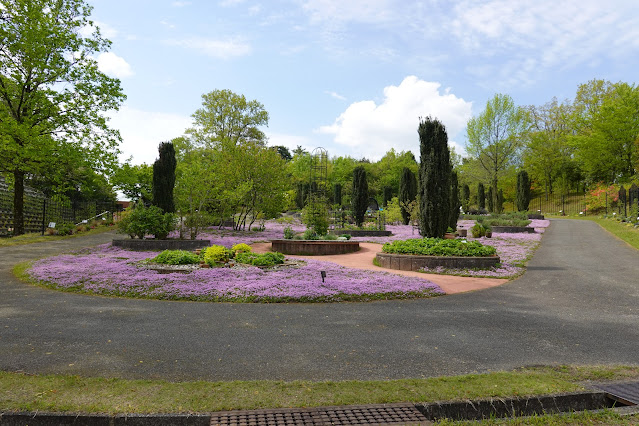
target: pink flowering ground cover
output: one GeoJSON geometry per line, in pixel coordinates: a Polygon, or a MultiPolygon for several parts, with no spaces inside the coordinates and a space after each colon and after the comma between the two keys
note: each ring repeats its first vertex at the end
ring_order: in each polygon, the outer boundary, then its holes
{"type": "MultiPolygon", "coordinates": [[[[447,269],[442,267],[432,268],[423,268],[422,272],[451,275],[480,277],[491,278],[514,278],[521,275],[525,272],[525,264],[531,257],[540,244],[543,233],[550,223],[549,220],[532,220],[530,226],[535,228],[536,233],[493,233],[492,238],[483,238],[475,239],[469,236],[469,240],[476,240],[485,245],[490,245],[496,248],[499,257],[501,261],[500,265],[486,270],[470,269],[447,269]]],[[[469,229],[474,225],[474,221],[465,220],[458,223],[465,229],[469,229]]]]}
{"type": "Polygon", "coordinates": [[[31,278],[51,288],[94,294],[156,299],[243,302],[332,302],[356,300],[361,301],[367,300],[429,297],[444,294],[438,286],[424,279],[405,277],[383,272],[350,269],[328,262],[308,260],[304,266],[276,271],[264,271],[256,267],[198,269],[189,273],[160,273],[137,266],[138,262],[156,256],[157,252],[132,252],[106,245],[102,245],[92,249],[70,254],[55,256],[35,262],[28,273],[31,278]],[[325,282],[322,282],[320,270],[326,272],[325,282]]]}

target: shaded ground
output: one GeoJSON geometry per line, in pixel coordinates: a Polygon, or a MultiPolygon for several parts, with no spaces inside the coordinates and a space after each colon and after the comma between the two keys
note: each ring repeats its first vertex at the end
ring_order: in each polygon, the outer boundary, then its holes
{"type": "Polygon", "coordinates": [[[328,304],[223,304],[120,299],[63,293],[25,285],[12,278],[9,268],[17,261],[62,252],[83,244],[99,244],[112,236],[105,234],[50,243],[0,249],[0,370],[144,378],[230,380],[237,379],[375,379],[435,376],[508,369],[523,365],[565,363],[580,364],[638,364],[639,356],[636,350],[639,332],[639,252],[608,234],[593,222],[558,219],[551,224],[524,277],[496,288],[424,300],[328,304]]]}

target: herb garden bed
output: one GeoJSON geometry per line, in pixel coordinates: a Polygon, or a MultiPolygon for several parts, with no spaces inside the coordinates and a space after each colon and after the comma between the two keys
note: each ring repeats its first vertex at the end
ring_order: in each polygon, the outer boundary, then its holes
{"type": "Polygon", "coordinates": [[[160,239],[113,239],[113,246],[128,250],[137,251],[152,251],[175,250],[194,250],[203,248],[209,246],[210,244],[209,240],[200,240],[160,239]]]}
{"type": "Polygon", "coordinates": [[[488,269],[494,267],[500,263],[500,258],[497,256],[477,257],[459,256],[430,256],[386,253],[378,253],[376,256],[377,261],[382,268],[410,271],[419,271],[423,268],[435,268],[439,267],[461,269],[488,269]]]}
{"type": "Polygon", "coordinates": [[[384,237],[393,235],[391,231],[373,230],[363,230],[341,229],[330,230],[330,234],[335,235],[343,235],[345,234],[350,235],[353,237],[384,237]]]}
{"type": "Polygon", "coordinates": [[[345,254],[355,252],[360,249],[358,241],[345,241],[323,240],[296,240],[279,239],[275,240],[271,240],[272,246],[272,251],[278,252],[290,255],[328,255],[345,254]]]}
{"type": "Polygon", "coordinates": [[[535,233],[535,229],[531,227],[525,226],[527,227],[517,226],[492,226],[492,232],[495,233],[535,233]]]}

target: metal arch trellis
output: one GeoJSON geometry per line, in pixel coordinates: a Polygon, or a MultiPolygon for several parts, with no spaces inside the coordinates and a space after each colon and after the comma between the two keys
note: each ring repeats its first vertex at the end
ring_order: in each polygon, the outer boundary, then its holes
{"type": "Polygon", "coordinates": [[[311,154],[309,188],[309,195],[308,199],[309,211],[313,214],[319,214],[320,210],[327,209],[328,173],[328,155],[327,150],[321,147],[316,147],[311,154]]]}

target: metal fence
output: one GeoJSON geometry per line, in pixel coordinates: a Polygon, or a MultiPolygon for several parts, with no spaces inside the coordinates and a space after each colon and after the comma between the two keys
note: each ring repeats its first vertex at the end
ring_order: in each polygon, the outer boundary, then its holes
{"type": "MultiPolygon", "coordinates": [[[[24,227],[26,233],[44,233],[49,226],[58,227],[63,224],[76,225],[89,222],[94,219],[116,220],[121,209],[115,202],[109,201],[66,202],[53,200],[32,192],[25,191],[24,200],[24,227]]],[[[14,227],[13,202],[13,192],[0,187],[0,235],[11,235],[14,227]]]]}

